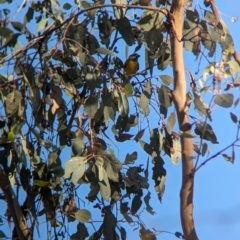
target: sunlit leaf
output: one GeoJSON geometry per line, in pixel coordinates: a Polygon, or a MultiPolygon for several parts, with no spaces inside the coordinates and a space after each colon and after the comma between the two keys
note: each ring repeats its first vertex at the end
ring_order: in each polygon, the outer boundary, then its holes
{"type": "Polygon", "coordinates": [[[76,213],[75,211],[75,216],[76,218],[79,222],[84,223],[88,222],[91,218],[91,214],[88,210],[84,209],[82,209],[78,210],[76,213]]]}

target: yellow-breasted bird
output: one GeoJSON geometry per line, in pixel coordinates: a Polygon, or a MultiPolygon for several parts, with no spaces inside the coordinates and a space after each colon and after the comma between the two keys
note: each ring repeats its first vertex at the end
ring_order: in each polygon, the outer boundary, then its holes
{"type": "Polygon", "coordinates": [[[124,64],[124,72],[126,76],[131,77],[131,75],[132,75],[136,74],[139,68],[138,58],[141,56],[137,53],[132,53],[134,54],[131,54],[124,64]]]}

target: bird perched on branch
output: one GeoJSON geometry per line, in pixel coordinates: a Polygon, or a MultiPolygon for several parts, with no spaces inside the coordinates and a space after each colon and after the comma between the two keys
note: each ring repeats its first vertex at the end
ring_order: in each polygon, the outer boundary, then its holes
{"type": "Polygon", "coordinates": [[[126,76],[131,77],[131,75],[132,75],[136,74],[139,68],[138,58],[141,56],[137,53],[134,53],[129,56],[129,57],[126,61],[124,65],[124,72],[126,76]]]}

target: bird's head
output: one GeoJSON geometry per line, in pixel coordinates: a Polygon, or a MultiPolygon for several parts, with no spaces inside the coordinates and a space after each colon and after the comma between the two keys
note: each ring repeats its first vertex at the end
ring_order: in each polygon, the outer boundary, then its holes
{"type": "Polygon", "coordinates": [[[137,53],[134,53],[130,55],[129,58],[129,59],[136,60],[141,56],[137,53]]]}

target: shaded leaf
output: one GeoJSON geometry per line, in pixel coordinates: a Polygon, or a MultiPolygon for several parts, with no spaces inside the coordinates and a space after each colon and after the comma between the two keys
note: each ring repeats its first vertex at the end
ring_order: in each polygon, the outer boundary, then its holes
{"type": "Polygon", "coordinates": [[[223,158],[227,161],[233,163],[233,161],[232,157],[226,154],[222,154],[223,158]]]}
{"type": "Polygon", "coordinates": [[[229,93],[225,93],[227,94],[219,94],[215,96],[214,101],[216,104],[222,107],[227,108],[231,107],[233,103],[234,98],[233,94],[229,93]]]}
{"type": "Polygon", "coordinates": [[[206,140],[210,141],[214,144],[217,144],[218,143],[217,138],[211,126],[212,125],[210,125],[206,123],[205,124],[203,123],[198,123],[196,124],[195,133],[201,137],[199,138],[202,138],[206,140]]]}
{"type": "Polygon", "coordinates": [[[134,215],[135,215],[140,208],[142,204],[142,201],[140,196],[139,195],[135,195],[132,201],[131,210],[131,214],[134,215]]]}
{"type": "Polygon", "coordinates": [[[231,112],[230,111],[230,115],[233,122],[236,123],[238,122],[238,117],[234,114],[231,112]]]}
{"type": "Polygon", "coordinates": [[[137,158],[138,156],[137,152],[136,151],[130,154],[127,154],[125,158],[125,160],[123,164],[133,164],[137,158]]]}
{"type": "Polygon", "coordinates": [[[203,143],[201,151],[202,151],[201,154],[203,156],[205,156],[206,152],[209,152],[209,149],[207,144],[205,143],[203,143]]]}
{"type": "Polygon", "coordinates": [[[97,112],[98,106],[98,99],[94,96],[89,97],[85,102],[84,107],[84,108],[89,118],[89,119],[94,117],[95,113],[97,112]]]}
{"type": "Polygon", "coordinates": [[[148,116],[149,112],[149,110],[148,106],[150,101],[151,95],[151,84],[150,82],[146,82],[145,87],[140,97],[139,105],[140,107],[140,111],[146,116],[148,116]]]}
{"type": "Polygon", "coordinates": [[[134,139],[137,143],[142,137],[144,133],[146,128],[141,130],[136,134],[136,135],[134,139]]]}
{"type": "Polygon", "coordinates": [[[145,197],[144,196],[144,201],[146,205],[146,209],[150,214],[154,215],[156,213],[152,210],[154,209],[150,206],[149,202],[151,197],[151,193],[149,191],[145,197]]]}

